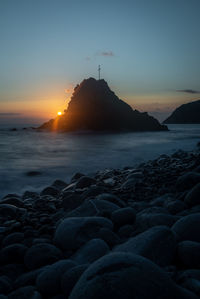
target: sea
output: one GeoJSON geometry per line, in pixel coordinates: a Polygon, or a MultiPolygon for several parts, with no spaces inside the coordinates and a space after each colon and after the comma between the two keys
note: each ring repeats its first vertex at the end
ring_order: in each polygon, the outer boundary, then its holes
{"type": "Polygon", "coordinates": [[[145,132],[129,133],[107,134],[95,134],[90,132],[86,133],[81,132],[75,133],[59,133],[39,132],[31,129],[25,130],[21,129],[28,124],[15,126],[17,131],[11,131],[10,126],[0,125],[0,198],[9,193],[23,194],[26,190],[39,192],[45,187],[51,185],[57,178],[69,183],[72,176],[77,172],[89,175],[101,170],[108,169],[121,169],[125,167],[133,167],[143,162],[156,158],[162,154],[171,154],[180,149],[189,151],[194,149],[200,140],[200,125],[168,125],[169,131],[163,132],[145,132]],[[32,176],[26,175],[31,172],[38,172],[38,175],[32,176]]]}

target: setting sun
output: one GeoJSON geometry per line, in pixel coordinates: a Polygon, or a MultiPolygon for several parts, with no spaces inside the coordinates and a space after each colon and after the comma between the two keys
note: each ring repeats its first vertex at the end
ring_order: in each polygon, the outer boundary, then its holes
{"type": "Polygon", "coordinates": [[[57,112],[57,115],[60,116],[62,115],[62,112],[58,111],[60,112],[57,112]]]}

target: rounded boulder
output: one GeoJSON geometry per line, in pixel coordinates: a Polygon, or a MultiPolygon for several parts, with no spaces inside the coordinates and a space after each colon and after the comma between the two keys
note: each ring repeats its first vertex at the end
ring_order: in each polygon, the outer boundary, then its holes
{"type": "Polygon", "coordinates": [[[24,258],[24,262],[27,268],[31,270],[34,269],[47,265],[51,264],[55,262],[61,258],[62,254],[60,250],[53,245],[45,243],[42,243],[34,245],[28,249],[24,258]]]}
{"type": "Polygon", "coordinates": [[[126,253],[113,253],[101,258],[95,262],[83,273],[70,294],[69,299],[105,299],[109,298],[122,299],[147,299],[151,298],[174,299],[194,299],[198,297],[186,291],[175,285],[168,275],[163,270],[147,259],[140,256],[126,253]]]}

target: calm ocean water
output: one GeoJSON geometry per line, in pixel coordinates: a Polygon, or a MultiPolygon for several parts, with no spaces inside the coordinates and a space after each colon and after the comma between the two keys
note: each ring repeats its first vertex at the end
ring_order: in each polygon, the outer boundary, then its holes
{"type": "Polygon", "coordinates": [[[169,125],[170,132],[125,133],[121,134],[93,135],[95,134],[68,134],[39,132],[23,130],[14,131],[10,131],[4,127],[0,127],[0,198],[8,193],[22,193],[27,190],[40,190],[44,187],[51,184],[55,179],[61,179],[67,182],[74,173],[79,171],[88,174],[107,168],[122,168],[126,166],[132,166],[156,157],[161,154],[170,154],[179,149],[190,150],[194,148],[200,139],[200,125],[169,125]],[[30,171],[39,171],[42,175],[31,177],[25,175],[30,171]]]}

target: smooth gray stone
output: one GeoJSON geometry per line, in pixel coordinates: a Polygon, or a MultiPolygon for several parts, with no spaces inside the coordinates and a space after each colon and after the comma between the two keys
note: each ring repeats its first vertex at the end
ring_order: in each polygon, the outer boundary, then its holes
{"type": "Polygon", "coordinates": [[[109,252],[109,247],[103,240],[99,239],[94,239],[90,240],[79,249],[71,258],[79,264],[86,264],[94,262],[96,260],[109,252]]]}
{"type": "Polygon", "coordinates": [[[185,267],[191,269],[200,268],[200,243],[191,241],[183,241],[178,244],[177,251],[177,257],[179,262],[181,263],[182,267],[185,267]]]}
{"type": "Polygon", "coordinates": [[[185,203],[190,207],[197,206],[195,205],[200,205],[200,183],[199,183],[193,187],[187,194],[184,200],[185,203]]]}
{"type": "Polygon", "coordinates": [[[69,299],[107,299],[111,298],[120,299],[156,299],[195,299],[199,298],[192,293],[176,285],[162,269],[147,259],[138,255],[134,255],[129,253],[121,253],[114,253],[106,255],[95,262],[83,273],[70,294],[69,299]]]}
{"type": "Polygon", "coordinates": [[[62,257],[62,253],[61,252],[58,248],[53,245],[45,243],[42,243],[34,245],[28,249],[24,258],[24,262],[27,268],[31,270],[34,269],[38,268],[42,266],[48,265],[53,263],[60,259],[62,257]]]}
{"type": "Polygon", "coordinates": [[[177,244],[175,235],[168,227],[164,226],[156,226],[136,236],[131,238],[126,242],[115,247],[113,252],[124,252],[136,254],[143,256],[151,260],[160,266],[165,266],[170,265],[175,255],[176,248],[177,244]]]}
{"type": "Polygon", "coordinates": [[[80,248],[80,246],[84,244],[88,241],[94,238],[98,238],[99,236],[99,232],[101,228],[107,228],[111,230],[112,230],[113,226],[112,222],[106,218],[100,217],[70,217],[72,218],[67,218],[62,221],[58,226],[55,232],[54,239],[54,241],[56,245],[64,250],[72,250],[80,248]]]}
{"type": "Polygon", "coordinates": [[[200,213],[196,213],[189,215],[185,216],[180,219],[173,225],[171,229],[176,233],[178,238],[179,238],[179,241],[189,240],[191,241],[200,242],[200,213]]]}
{"type": "Polygon", "coordinates": [[[75,262],[71,260],[61,260],[49,266],[37,276],[36,283],[37,288],[40,293],[46,295],[55,295],[61,292],[61,278],[64,272],[65,272],[75,266],[77,266],[75,262]]]}

